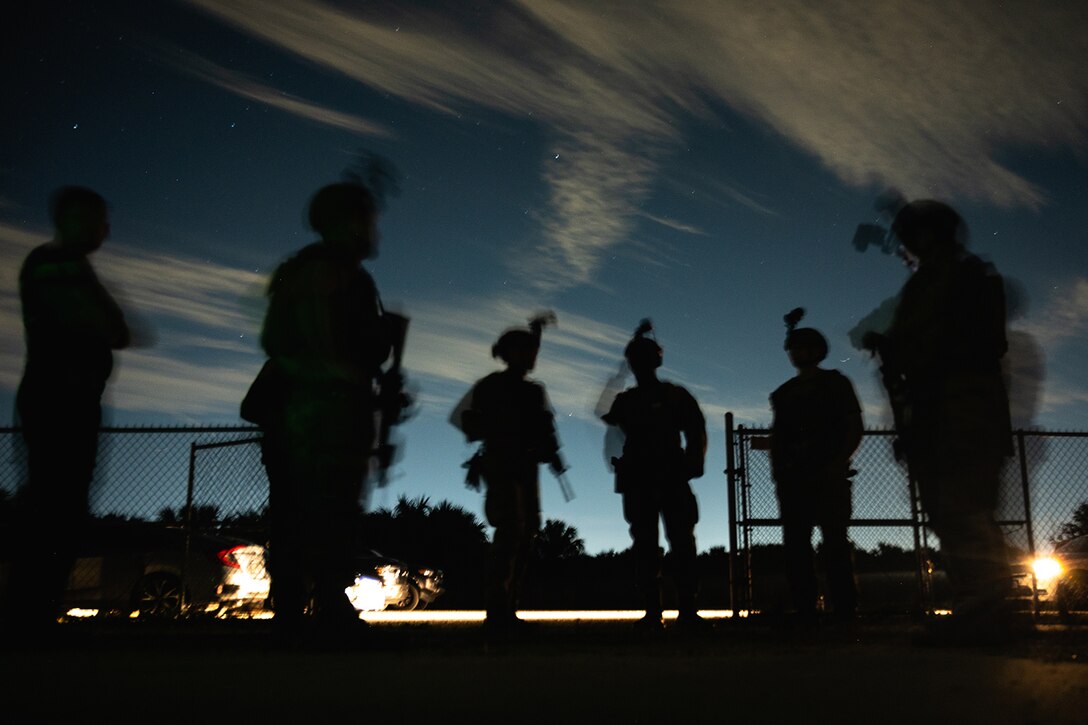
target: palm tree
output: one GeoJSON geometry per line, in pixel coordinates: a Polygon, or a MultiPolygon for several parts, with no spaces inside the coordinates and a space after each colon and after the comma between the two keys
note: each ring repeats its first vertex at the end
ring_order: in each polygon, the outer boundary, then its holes
{"type": "Polygon", "coordinates": [[[560,520],[554,519],[548,519],[544,524],[537,538],[535,550],[537,558],[543,561],[555,561],[576,558],[585,555],[585,548],[584,541],[579,537],[575,528],[560,520]]]}
{"type": "Polygon", "coordinates": [[[1053,538],[1056,543],[1065,541],[1083,535],[1088,535],[1088,500],[1078,505],[1074,511],[1072,517],[1072,521],[1068,522],[1062,524],[1058,534],[1053,538]]]}

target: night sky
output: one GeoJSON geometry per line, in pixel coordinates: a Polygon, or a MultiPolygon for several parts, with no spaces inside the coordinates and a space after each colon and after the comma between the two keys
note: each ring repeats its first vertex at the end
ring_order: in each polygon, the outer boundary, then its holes
{"type": "Polygon", "coordinates": [[[317,2],[313,0],[70,3],[42,1],[9,17],[13,39],[5,50],[0,185],[0,416],[10,421],[24,353],[15,273],[27,251],[48,238],[47,197],[62,183],[90,185],[111,202],[112,237],[91,260],[134,320],[155,331],[155,345],[121,352],[108,395],[110,424],[237,423],[238,403],[263,360],[257,342],[267,276],[278,262],[316,237],[304,224],[304,208],[315,189],[338,178],[360,148],[382,154],[400,168],[402,192],[383,213],[380,258],[367,263],[388,306],[412,317],[405,361],[420,402],[394,482],[373,503],[388,506],[401,494],[450,500],[482,514],[481,496],[464,488],[461,464],[472,452],[446,418],[471,383],[497,367],[488,350],[500,332],[544,308],[558,312],[559,328],[546,330],[536,376],[549,390],[577,498],[568,505],[542,470],[544,515],[574,524],[590,552],[628,547],[626,526],[601,453],[604,430],[593,409],[639,319],[651,316],[666,354],[662,377],[688,386],[707,416],[711,442],[706,476],[693,484],[703,515],[697,533],[700,550],[727,542],[723,413],[751,426],[770,423],[768,393],[793,373],[782,349],[784,312],[801,305],[832,345],[828,364],[853,378],[870,427],[890,421],[872,360],[850,346],[847,331],[899,289],[909,272],[896,257],[850,246],[857,223],[878,221],[873,202],[885,187],[953,203],[970,225],[972,247],[1018,283],[1026,308],[1011,324],[1019,346],[1044,350],[1046,367],[1016,388],[1018,423],[1059,430],[1088,428],[1088,382],[1082,372],[1088,348],[1088,4],[1081,2],[610,2],[317,2]]]}

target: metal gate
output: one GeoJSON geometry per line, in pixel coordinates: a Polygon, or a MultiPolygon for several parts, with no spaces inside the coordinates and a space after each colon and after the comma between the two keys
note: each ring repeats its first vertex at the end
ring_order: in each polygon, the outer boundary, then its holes
{"type": "MultiPolygon", "coordinates": [[[[1057,540],[1063,525],[1080,502],[1088,502],[1088,433],[1028,431],[1014,431],[1015,455],[1004,469],[998,520],[1012,551],[1020,552],[1027,561],[1036,555],[1036,531],[1032,503],[1034,496],[1037,510],[1045,510],[1050,543],[1057,540]],[[1063,455],[1054,457],[1055,448],[1063,455]]],[[[934,551],[926,517],[920,506],[916,486],[892,452],[893,430],[867,430],[854,458],[854,513],[849,523],[851,539],[859,551],[867,543],[883,548],[878,536],[897,540],[903,550],[912,549],[914,590],[908,608],[915,613],[930,613],[934,607],[934,551]]],[[[730,560],[730,607],[737,612],[760,608],[757,583],[766,574],[754,560],[753,553],[780,543],[781,523],[769,462],[769,429],[736,425],[732,413],[725,414],[730,560]]],[[[1032,592],[1037,591],[1031,570],[1032,592]]]]}

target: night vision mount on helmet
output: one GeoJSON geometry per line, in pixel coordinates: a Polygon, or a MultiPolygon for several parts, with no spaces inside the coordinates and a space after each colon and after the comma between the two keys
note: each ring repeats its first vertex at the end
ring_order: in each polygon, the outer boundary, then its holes
{"type": "Polygon", "coordinates": [[[829,347],[826,339],[820,332],[813,328],[796,328],[806,312],[803,308],[799,307],[792,310],[783,317],[787,330],[784,348],[788,350],[804,347],[815,349],[821,361],[828,355],[829,347]]]}
{"type": "Polygon", "coordinates": [[[550,324],[557,325],[557,315],[552,311],[548,310],[537,314],[530,318],[527,328],[511,328],[503,332],[492,347],[492,357],[506,359],[507,353],[518,348],[539,349],[543,328],[550,324]]]}
{"type": "Polygon", "coordinates": [[[657,341],[652,323],[649,318],[644,318],[640,323],[631,340],[625,348],[624,355],[628,362],[633,368],[638,366],[641,361],[652,364],[654,368],[659,367],[663,364],[663,349],[657,341]]]}

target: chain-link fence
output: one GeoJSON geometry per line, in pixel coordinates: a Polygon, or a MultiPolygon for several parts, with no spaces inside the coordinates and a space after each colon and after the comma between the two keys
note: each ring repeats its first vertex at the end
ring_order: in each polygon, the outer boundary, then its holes
{"type": "MultiPolygon", "coordinates": [[[[894,430],[867,430],[853,460],[853,513],[850,525],[862,607],[871,610],[921,611],[946,606],[948,593],[940,562],[939,541],[930,533],[904,466],[896,460],[892,448],[894,430]]],[[[1004,467],[997,517],[1005,533],[1012,561],[1022,566],[1027,580],[1032,581],[1031,561],[1053,551],[1057,542],[1088,526],[1088,486],[1088,432],[1015,431],[1014,454],[1004,467]]],[[[726,419],[731,559],[731,601],[736,608],[772,610],[784,607],[788,598],[781,523],[767,448],[769,429],[734,426],[731,414],[726,419]]],[[[1046,586],[1055,582],[1033,582],[1047,596],[1046,586]]]]}
{"type": "MultiPolygon", "coordinates": [[[[102,428],[95,471],[90,491],[90,514],[102,522],[81,546],[71,572],[68,590],[77,592],[100,591],[110,579],[103,567],[117,567],[118,557],[103,559],[103,547],[110,548],[114,530],[132,539],[130,546],[146,546],[157,551],[171,541],[185,542],[184,562],[189,562],[190,538],[200,532],[228,534],[264,544],[267,540],[268,482],[261,462],[258,431],[250,427],[164,427],[102,428]],[[158,522],[165,525],[152,530],[111,522],[158,522]]],[[[16,497],[28,473],[25,443],[18,428],[1,428],[0,433],[0,504],[3,521],[13,525],[12,516],[18,516],[16,497]]]]}
{"type": "MultiPolygon", "coordinates": [[[[91,512],[93,516],[182,523],[190,509],[197,525],[221,522],[259,514],[267,507],[268,484],[260,458],[258,430],[250,427],[148,427],[119,428],[102,428],[99,437],[99,449],[91,493],[91,512]]],[[[0,499],[13,497],[27,474],[24,442],[18,429],[0,427],[0,499]]]]}
{"type": "MultiPolygon", "coordinates": [[[[256,542],[266,542],[267,477],[261,464],[258,431],[252,427],[103,428],[91,499],[91,513],[98,517],[191,524],[194,529],[223,529],[256,542]]],[[[941,573],[939,543],[928,531],[904,469],[892,452],[893,431],[867,431],[854,459],[853,518],[850,524],[863,606],[871,610],[939,608],[947,590],[941,573]]],[[[1016,432],[1015,453],[1005,468],[998,516],[1014,556],[1025,559],[1053,551],[1056,542],[1088,527],[1088,433],[1016,432]]],[[[732,605],[737,608],[775,609],[787,600],[780,520],[767,451],[763,450],[768,430],[733,426],[731,416],[727,417],[732,605]]],[[[26,456],[20,431],[5,427],[0,430],[0,504],[9,503],[26,476],[26,456]]]]}

